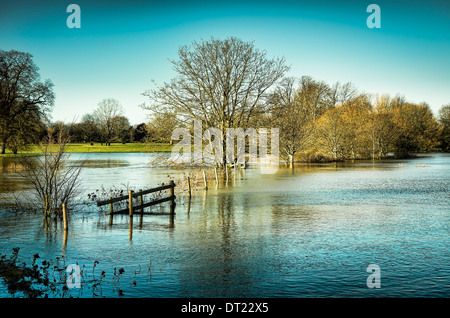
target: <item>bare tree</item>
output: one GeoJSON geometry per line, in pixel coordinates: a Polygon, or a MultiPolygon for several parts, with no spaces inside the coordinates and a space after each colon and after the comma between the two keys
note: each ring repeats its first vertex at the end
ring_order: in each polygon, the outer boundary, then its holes
{"type": "Polygon", "coordinates": [[[297,88],[296,83],[296,79],[292,78],[284,78],[276,89],[272,95],[270,100],[271,116],[272,125],[279,128],[279,147],[281,157],[288,162],[293,168],[294,158],[297,152],[307,149],[310,145],[313,127],[312,123],[314,119],[314,112],[311,111],[309,100],[306,96],[302,86],[297,88]]]}
{"type": "Polygon", "coordinates": [[[358,95],[358,91],[357,90],[352,83],[349,82],[342,84],[339,82],[337,82],[330,88],[329,93],[330,105],[333,106],[341,105],[354,98],[358,95]]]}
{"type": "Polygon", "coordinates": [[[74,200],[80,193],[80,177],[81,171],[84,165],[84,161],[79,161],[74,163],[68,164],[67,144],[69,140],[67,137],[63,137],[63,132],[60,132],[55,140],[51,134],[40,145],[41,153],[41,157],[37,158],[33,157],[20,157],[20,164],[25,168],[21,173],[24,178],[31,183],[34,188],[34,196],[27,201],[32,204],[34,209],[42,209],[46,217],[53,214],[57,215],[61,213],[63,203],[67,205],[72,204],[74,200]]]}
{"type": "MultiPolygon", "coordinates": [[[[150,99],[150,104],[141,105],[143,108],[157,112],[169,112],[177,114],[177,119],[186,123],[192,120],[202,120],[204,127],[218,127],[221,131],[224,142],[227,128],[247,127],[249,120],[261,105],[261,101],[265,98],[269,88],[289,69],[285,64],[284,59],[267,59],[265,51],[261,51],[255,48],[253,42],[245,42],[233,36],[224,40],[220,40],[212,38],[208,41],[194,42],[190,45],[186,45],[179,48],[177,61],[170,61],[178,75],[169,82],[142,93],[150,99]]],[[[224,152],[227,143],[223,142],[224,152]]]]}
{"type": "Polygon", "coordinates": [[[93,115],[95,119],[99,124],[103,141],[108,144],[110,143],[114,132],[114,121],[113,119],[117,116],[122,116],[124,112],[122,106],[118,100],[111,98],[106,98],[99,102],[96,110],[95,108],[93,115]]]}
{"type": "Polygon", "coordinates": [[[146,130],[148,134],[148,141],[164,142],[168,142],[172,143],[171,137],[171,133],[177,126],[176,114],[171,113],[156,113],[153,117],[153,119],[147,123],[146,130]]]}
{"type": "Polygon", "coordinates": [[[309,76],[302,76],[300,80],[297,98],[300,104],[302,104],[305,109],[307,109],[313,119],[317,119],[319,117],[330,107],[335,105],[334,102],[330,96],[335,93],[334,89],[330,88],[329,85],[322,81],[317,81],[313,79],[309,76]]]}
{"type": "Polygon", "coordinates": [[[13,151],[17,153],[17,147],[30,142],[34,141],[33,137],[39,129],[41,122],[46,119],[47,112],[50,111],[54,101],[54,95],[52,89],[53,85],[50,80],[40,82],[39,69],[33,62],[31,54],[12,50],[8,51],[0,50],[0,139],[3,155],[11,143],[13,146],[13,151]]]}
{"type": "Polygon", "coordinates": [[[370,123],[369,118],[372,107],[368,94],[362,93],[347,101],[341,106],[343,109],[343,114],[342,118],[345,129],[345,143],[344,148],[346,152],[346,157],[351,159],[366,158],[370,156],[370,146],[371,142],[369,125],[370,123]]]}

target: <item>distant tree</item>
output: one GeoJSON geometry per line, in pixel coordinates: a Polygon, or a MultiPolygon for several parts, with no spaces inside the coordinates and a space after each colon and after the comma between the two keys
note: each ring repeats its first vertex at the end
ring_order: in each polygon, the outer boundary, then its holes
{"type": "Polygon", "coordinates": [[[418,105],[409,103],[405,103],[397,107],[394,107],[393,112],[394,118],[393,116],[394,123],[400,128],[400,134],[396,144],[396,153],[400,156],[407,156],[409,152],[428,151],[435,149],[438,146],[439,128],[437,121],[428,105],[424,103],[418,105]]]}
{"type": "Polygon", "coordinates": [[[9,133],[8,146],[12,152],[12,153],[17,154],[19,150],[25,150],[29,148],[31,144],[37,143],[44,137],[46,132],[46,128],[44,123],[40,117],[36,112],[27,112],[17,117],[15,124],[9,127],[9,133]]]}
{"type": "Polygon", "coordinates": [[[363,93],[356,96],[349,100],[345,101],[342,107],[343,113],[342,118],[345,131],[344,145],[345,155],[346,158],[356,159],[369,157],[371,153],[370,148],[371,143],[369,123],[369,117],[372,106],[368,95],[363,93]]]}
{"type": "Polygon", "coordinates": [[[372,107],[369,117],[369,126],[372,144],[372,158],[377,159],[385,157],[389,152],[393,152],[397,141],[400,135],[400,131],[397,125],[394,123],[393,112],[394,107],[401,105],[399,97],[394,99],[388,95],[383,95],[381,96],[376,96],[374,104],[372,107]]]}
{"type": "Polygon", "coordinates": [[[95,140],[100,140],[100,131],[96,122],[95,116],[91,114],[86,114],[82,116],[80,123],[81,132],[81,136],[84,142],[88,142],[91,143],[95,140]]]}
{"type": "Polygon", "coordinates": [[[174,113],[170,113],[156,113],[153,119],[148,123],[146,128],[147,132],[147,137],[149,141],[162,142],[172,142],[171,135],[173,131],[179,124],[174,113]]]}
{"type": "Polygon", "coordinates": [[[315,127],[316,143],[323,148],[328,155],[330,155],[333,161],[338,161],[344,159],[345,146],[347,135],[344,116],[345,110],[343,106],[337,106],[328,109],[321,117],[316,120],[315,127]]]}
{"type": "Polygon", "coordinates": [[[448,105],[443,105],[439,111],[439,115],[438,119],[441,126],[440,134],[440,138],[441,148],[444,151],[450,151],[450,104],[446,104],[448,105]]]}
{"type": "Polygon", "coordinates": [[[285,64],[284,59],[268,59],[265,52],[255,48],[253,42],[245,42],[233,36],[224,40],[220,40],[212,38],[208,41],[194,42],[190,45],[186,45],[179,48],[177,61],[171,61],[174,69],[178,76],[160,86],[155,89],[147,91],[143,94],[149,98],[151,103],[141,107],[156,112],[177,113],[177,119],[186,123],[195,119],[203,121],[203,127],[218,127],[222,133],[223,154],[226,155],[226,128],[246,128],[251,118],[261,106],[263,99],[267,97],[268,90],[278,81],[289,68],[285,64]]]}
{"type": "Polygon", "coordinates": [[[300,78],[298,93],[296,98],[299,104],[306,110],[310,113],[310,117],[314,120],[320,117],[328,108],[337,105],[337,97],[333,94],[339,94],[339,86],[335,85],[332,89],[329,85],[322,81],[317,81],[313,79],[309,76],[304,76],[300,78]]]}
{"type": "Polygon", "coordinates": [[[123,143],[130,142],[130,129],[132,128],[127,117],[119,115],[112,118],[111,123],[112,121],[112,139],[115,141],[123,143]]]}
{"type": "MultiPolygon", "coordinates": [[[[284,78],[272,94],[269,101],[271,116],[271,126],[279,129],[279,142],[280,156],[292,167],[296,153],[302,150],[306,150],[311,144],[314,115],[319,112],[320,106],[316,107],[319,102],[311,101],[311,97],[315,99],[310,93],[311,89],[306,89],[304,85],[297,87],[295,78],[284,78]]],[[[304,77],[301,82],[304,83],[304,77]]]]}
{"type": "Polygon", "coordinates": [[[324,150],[326,155],[334,161],[343,160],[349,158],[355,158],[361,156],[363,146],[367,141],[362,135],[365,129],[366,119],[368,111],[371,107],[369,99],[367,95],[359,93],[352,83],[348,83],[342,84],[338,82],[331,87],[322,82],[318,82],[306,77],[307,94],[305,98],[314,120],[314,140],[315,148],[324,150]]]}
{"type": "Polygon", "coordinates": [[[144,123],[140,123],[142,124],[135,125],[133,128],[133,141],[138,142],[143,142],[146,140],[147,134],[147,125],[144,123]]]}
{"type": "Polygon", "coordinates": [[[349,82],[342,84],[340,82],[336,82],[328,91],[329,99],[330,106],[333,106],[342,105],[347,102],[353,99],[358,95],[358,91],[357,90],[353,84],[349,82]]]}
{"type": "Polygon", "coordinates": [[[57,138],[63,138],[68,139],[70,132],[71,124],[67,124],[62,121],[57,121],[50,124],[47,130],[47,138],[54,138],[53,142],[58,142],[57,138]]]}
{"type": "Polygon", "coordinates": [[[114,129],[113,119],[117,116],[122,116],[124,112],[122,107],[119,101],[115,99],[111,98],[106,98],[99,102],[96,110],[95,108],[93,115],[99,127],[100,131],[101,138],[103,143],[109,144],[112,140],[114,129]]]}
{"type": "Polygon", "coordinates": [[[30,142],[34,142],[44,120],[46,120],[54,101],[53,85],[50,80],[40,81],[39,68],[34,64],[31,53],[20,52],[14,50],[8,51],[0,50],[0,139],[3,155],[7,149],[12,143],[14,151],[30,142]]]}

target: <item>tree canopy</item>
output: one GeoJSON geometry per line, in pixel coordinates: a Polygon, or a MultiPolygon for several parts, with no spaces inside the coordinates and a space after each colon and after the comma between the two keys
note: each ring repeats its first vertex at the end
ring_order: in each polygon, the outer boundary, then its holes
{"type": "MultiPolygon", "coordinates": [[[[148,90],[142,94],[149,98],[150,103],[141,106],[154,112],[173,113],[177,114],[177,120],[187,123],[193,120],[201,120],[205,128],[218,127],[222,133],[223,140],[225,140],[225,132],[227,128],[247,127],[252,116],[256,115],[267,95],[269,88],[279,80],[289,68],[283,58],[268,58],[266,52],[256,48],[252,42],[245,42],[233,36],[224,40],[211,38],[207,41],[193,42],[178,49],[178,60],[170,60],[177,75],[170,82],[159,85],[154,89],[148,90]]],[[[224,149],[226,143],[222,142],[224,149]]]]}
{"type": "Polygon", "coordinates": [[[39,68],[34,64],[31,53],[20,52],[14,50],[8,51],[0,50],[0,139],[3,155],[8,147],[16,153],[18,149],[30,143],[38,141],[45,120],[48,119],[48,115],[52,108],[54,101],[53,85],[50,80],[40,81],[39,68]]]}

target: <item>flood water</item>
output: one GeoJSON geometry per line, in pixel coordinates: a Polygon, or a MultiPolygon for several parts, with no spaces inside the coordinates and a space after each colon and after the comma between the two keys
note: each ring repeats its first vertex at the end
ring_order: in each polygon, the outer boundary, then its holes
{"type": "MultiPolygon", "coordinates": [[[[341,164],[297,165],[294,170],[281,169],[275,174],[261,174],[258,165],[252,165],[244,171],[240,170],[230,178],[228,186],[221,184],[217,187],[212,183],[207,191],[195,190],[190,202],[183,193],[178,194],[175,215],[156,215],[134,216],[131,229],[128,215],[116,215],[111,226],[108,216],[95,206],[70,214],[69,230],[65,239],[60,221],[46,226],[41,215],[0,211],[0,253],[10,254],[13,247],[20,247],[19,257],[28,263],[37,252],[41,260],[65,256],[65,264],[85,265],[86,285],[68,290],[73,297],[339,297],[448,297],[450,293],[450,190],[450,154],[429,154],[408,160],[361,161],[341,164]],[[367,288],[369,263],[380,267],[380,288],[367,288]],[[87,281],[95,275],[98,279],[102,270],[106,276],[95,288],[87,281]],[[119,280],[114,269],[125,269],[119,280]]],[[[131,186],[144,189],[181,176],[183,171],[148,166],[149,154],[90,154],[82,176],[85,193],[102,188],[131,186]]],[[[0,174],[0,191],[6,196],[31,190],[15,169],[4,169],[0,174]]],[[[5,285],[0,278],[0,297],[12,297],[5,285]]],[[[164,212],[169,212],[169,203],[152,208],[164,212]]],[[[72,154],[71,160],[85,158],[83,154],[72,154]]],[[[3,162],[3,168],[11,164],[3,162]]]]}

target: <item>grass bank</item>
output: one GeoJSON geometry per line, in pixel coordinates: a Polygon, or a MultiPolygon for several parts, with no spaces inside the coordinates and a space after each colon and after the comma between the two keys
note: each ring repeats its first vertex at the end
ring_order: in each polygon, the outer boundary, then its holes
{"type": "MultiPolygon", "coordinates": [[[[92,145],[88,143],[72,143],[67,145],[67,153],[136,153],[159,152],[170,152],[173,146],[168,143],[129,143],[125,144],[119,143],[111,143],[109,147],[104,144],[96,143],[92,145]]],[[[8,151],[6,154],[0,155],[0,157],[12,157],[29,156],[36,155],[40,153],[40,149],[38,145],[33,145],[27,150],[22,151],[15,155],[8,151]]]]}

